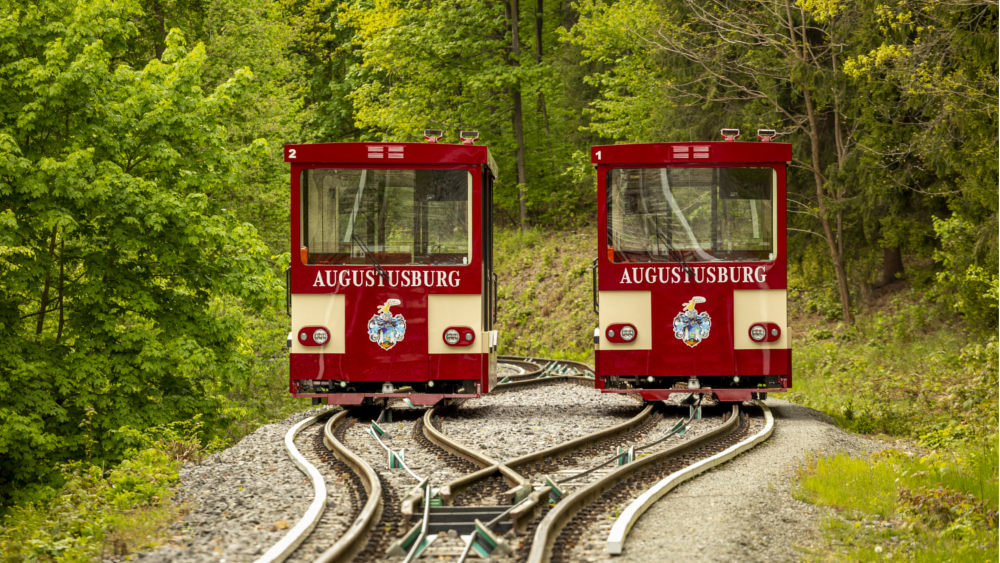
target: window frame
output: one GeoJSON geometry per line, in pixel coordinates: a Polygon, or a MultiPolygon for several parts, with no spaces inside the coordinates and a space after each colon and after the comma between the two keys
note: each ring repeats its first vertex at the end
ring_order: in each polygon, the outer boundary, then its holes
{"type": "MultiPolygon", "coordinates": [[[[771,173],[771,225],[772,233],[770,258],[758,260],[718,260],[689,262],[693,265],[726,264],[773,264],[780,260],[780,241],[778,233],[779,217],[778,201],[779,197],[778,182],[778,170],[776,165],[771,163],[753,163],[749,165],[745,163],[723,163],[701,162],[670,165],[662,163],[636,164],[605,164],[604,185],[604,194],[598,194],[602,199],[605,220],[604,245],[605,249],[613,248],[612,235],[612,211],[611,192],[613,183],[611,176],[617,170],[658,169],[700,169],[723,168],[750,168],[769,169],[771,173]]],[[[610,259],[608,263],[617,265],[638,264],[683,264],[680,260],[655,261],[649,260],[640,260],[629,262],[621,262],[610,259]]],[[[679,249],[680,252],[690,252],[692,249],[679,249]]],[[[607,255],[601,257],[607,260],[607,255]]]]}
{"type": "MultiPolygon", "coordinates": [[[[307,199],[303,198],[303,177],[312,170],[370,170],[383,171],[444,170],[462,170],[468,174],[469,186],[468,206],[466,212],[468,219],[468,235],[470,243],[470,252],[467,263],[445,264],[382,264],[382,268],[406,268],[421,267],[444,268],[463,268],[475,264],[482,259],[482,251],[476,241],[481,239],[479,219],[474,211],[477,201],[481,201],[480,169],[483,164],[407,163],[393,166],[389,165],[378,166],[373,163],[357,164],[310,163],[297,166],[298,175],[293,175],[294,183],[292,187],[293,207],[292,213],[299,227],[293,230],[293,248],[297,254],[308,239],[306,231],[308,222],[305,218],[307,199]]],[[[368,263],[338,263],[324,264],[303,262],[299,257],[293,261],[304,267],[340,268],[351,268],[366,267],[368,263]]]]}

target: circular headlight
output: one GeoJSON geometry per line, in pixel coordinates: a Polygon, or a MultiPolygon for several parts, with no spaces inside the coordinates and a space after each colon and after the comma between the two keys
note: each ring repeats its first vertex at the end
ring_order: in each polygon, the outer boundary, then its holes
{"type": "Polygon", "coordinates": [[[779,335],[779,329],[775,328],[772,328],[771,331],[771,336],[774,337],[778,337],[779,335]]]}
{"type": "Polygon", "coordinates": [[[300,340],[305,341],[307,341],[308,337],[308,334],[304,332],[300,333],[300,340]]]}
{"type": "Polygon", "coordinates": [[[459,343],[460,337],[459,332],[454,329],[449,329],[444,333],[444,338],[447,344],[451,345],[455,345],[459,343]]]}
{"type": "Polygon", "coordinates": [[[473,333],[469,332],[465,334],[465,339],[468,341],[472,341],[474,337],[473,333]]]}
{"type": "Polygon", "coordinates": [[[615,336],[615,330],[611,329],[610,328],[607,332],[607,337],[610,338],[614,338],[615,336]]]}
{"type": "Polygon", "coordinates": [[[312,336],[313,340],[316,344],[322,345],[326,343],[329,339],[329,333],[325,329],[319,328],[314,331],[312,336]]]}
{"type": "Polygon", "coordinates": [[[764,327],[760,325],[754,325],[750,331],[750,335],[753,340],[757,342],[763,341],[766,337],[766,331],[764,327]]]}
{"type": "Polygon", "coordinates": [[[620,329],[620,337],[624,340],[628,342],[632,341],[636,337],[636,332],[634,328],[630,326],[625,326],[620,329]]]}

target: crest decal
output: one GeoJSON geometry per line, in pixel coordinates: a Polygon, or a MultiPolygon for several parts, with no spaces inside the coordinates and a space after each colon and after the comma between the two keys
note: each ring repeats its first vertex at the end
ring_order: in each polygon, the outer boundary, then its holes
{"type": "Polygon", "coordinates": [[[708,338],[712,322],[710,316],[707,312],[700,312],[696,311],[696,305],[707,301],[704,297],[695,296],[689,302],[685,303],[682,312],[677,314],[673,322],[673,329],[676,338],[682,340],[690,347],[695,347],[703,340],[708,338]]]}
{"type": "Polygon", "coordinates": [[[388,299],[384,304],[378,307],[378,311],[367,324],[370,341],[375,342],[384,350],[389,350],[399,341],[403,340],[406,328],[406,321],[402,314],[391,315],[390,306],[400,305],[401,301],[397,299],[388,299]]]}

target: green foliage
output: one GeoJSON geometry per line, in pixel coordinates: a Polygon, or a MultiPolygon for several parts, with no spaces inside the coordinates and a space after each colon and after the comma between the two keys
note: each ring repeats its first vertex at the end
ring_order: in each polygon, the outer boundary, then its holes
{"type": "Polygon", "coordinates": [[[54,498],[46,502],[32,502],[16,507],[5,516],[0,532],[1,561],[13,563],[32,561],[89,562],[108,548],[107,544],[144,518],[156,518],[160,524],[174,516],[168,500],[177,481],[180,463],[164,453],[163,442],[137,451],[113,470],[105,471],[99,466],[73,462],[61,465],[59,471],[64,483],[54,498]]]}
{"type": "Polygon", "coordinates": [[[910,561],[995,561],[997,552],[996,537],[997,532],[998,458],[996,434],[969,445],[961,445],[948,452],[932,452],[923,456],[891,449],[877,454],[855,458],[841,453],[833,456],[811,458],[796,471],[799,482],[796,496],[808,502],[836,508],[840,513],[826,521],[826,527],[832,541],[843,548],[828,551],[826,559],[857,561],[871,561],[894,557],[910,561]]]}
{"type": "Polygon", "coordinates": [[[909,436],[931,447],[949,446],[953,441],[996,432],[997,406],[997,341],[995,336],[982,342],[969,342],[969,332],[954,321],[946,308],[904,294],[894,299],[889,306],[859,316],[856,324],[848,329],[817,328],[811,331],[808,338],[796,342],[795,356],[796,370],[790,399],[830,414],[841,426],[857,432],[909,436]]]}
{"type": "Polygon", "coordinates": [[[4,227],[0,232],[0,471],[0,500],[3,504],[35,497],[60,484],[52,464],[86,456],[96,462],[120,460],[128,445],[114,431],[125,425],[139,430],[201,415],[213,430],[226,427],[226,393],[236,385],[248,354],[240,348],[244,321],[239,313],[213,308],[213,300],[225,298],[259,309],[280,299],[280,287],[254,226],[237,220],[213,194],[240,181],[242,168],[263,154],[263,141],[232,149],[227,145],[226,114],[250,85],[250,73],[241,70],[209,92],[202,89],[205,47],[188,48],[179,30],[170,32],[163,55],[137,70],[121,62],[137,30],[131,22],[143,13],[134,2],[44,0],[27,6],[3,2],[0,43],[0,198],[4,227]],[[87,418],[87,431],[78,427],[87,418]]]}
{"type": "Polygon", "coordinates": [[[481,132],[481,141],[489,145],[501,168],[495,198],[500,224],[518,224],[518,175],[515,167],[514,92],[518,92],[523,104],[523,132],[526,154],[528,207],[531,221],[549,228],[575,227],[591,216],[595,207],[592,171],[580,174],[573,155],[586,149],[593,137],[578,131],[584,124],[579,109],[588,100],[580,100],[582,77],[571,66],[578,58],[576,49],[558,43],[562,7],[555,3],[544,3],[542,13],[532,14],[530,3],[519,6],[519,54],[514,54],[512,32],[503,3],[481,0],[456,3],[437,0],[371,2],[359,0],[342,3],[338,21],[352,30],[360,64],[351,70],[347,78],[355,85],[350,94],[356,125],[369,140],[419,141],[426,127],[445,130],[444,142],[456,142],[459,129],[475,129],[481,132]],[[541,46],[532,32],[535,16],[542,17],[541,46]]]}
{"type": "Polygon", "coordinates": [[[550,357],[592,363],[592,333],[597,321],[591,305],[590,253],[593,243],[593,229],[570,232],[544,232],[533,230],[526,233],[510,230],[498,231],[495,236],[497,270],[500,282],[498,294],[498,325],[501,353],[509,355],[550,357]]]}

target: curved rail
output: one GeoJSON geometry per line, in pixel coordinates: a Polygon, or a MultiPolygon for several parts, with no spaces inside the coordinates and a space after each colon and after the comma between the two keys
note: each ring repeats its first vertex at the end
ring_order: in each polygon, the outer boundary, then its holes
{"type": "Polygon", "coordinates": [[[515,468],[542,461],[548,458],[555,459],[585,448],[596,442],[628,432],[642,424],[652,416],[655,404],[651,402],[639,413],[634,417],[622,423],[599,430],[591,434],[567,441],[505,462],[510,467],[515,468]]]}
{"type": "Polygon", "coordinates": [[[254,563],[282,563],[300,545],[318,524],[325,510],[327,490],[324,479],[316,467],[303,457],[293,442],[301,431],[314,423],[326,413],[306,419],[296,424],[285,435],[285,446],[293,462],[298,468],[311,479],[314,489],[314,499],[304,515],[291,530],[258,559],[254,563]]]}
{"type": "Polygon", "coordinates": [[[318,557],[314,563],[347,563],[365,547],[374,525],[381,516],[383,508],[382,485],[378,475],[370,465],[343,445],[335,436],[335,430],[349,415],[349,411],[343,411],[329,419],[324,429],[324,444],[333,451],[334,455],[354,470],[361,480],[368,498],[360,513],[351,526],[337,542],[318,557]]]}
{"type": "Polygon", "coordinates": [[[671,474],[650,488],[629,505],[621,514],[612,527],[606,543],[608,554],[621,555],[626,537],[640,517],[658,500],[678,485],[710,469],[727,461],[767,440],[773,432],[774,420],[772,413],[762,401],[756,401],[757,405],[761,407],[765,416],[765,427],[759,432],[715,455],[697,462],[681,470],[671,474]]]}
{"type": "Polygon", "coordinates": [[[578,512],[617,484],[646,468],[675,457],[679,457],[715,440],[729,434],[737,428],[739,423],[739,405],[733,405],[732,413],[728,420],[718,428],[668,449],[633,461],[578,489],[564,498],[547,513],[537,527],[526,563],[546,563],[551,559],[552,549],[559,534],[565,526],[578,512]]]}
{"type": "Polygon", "coordinates": [[[452,487],[458,487],[458,490],[465,489],[468,485],[495,474],[498,470],[512,488],[509,493],[512,498],[515,491],[524,487],[531,488],[530,481],[505,465],[494,460],[488,456],[446,436],[433,425],[433,418],[443,409],[440,405],[426,411],[423,422],[423,431],[428,440],[446,451],[471,462],[482,468],[478,471],[464,476],[443,486],[441,490],[442,497],[447,504],[457,491],[452,487]]]}

